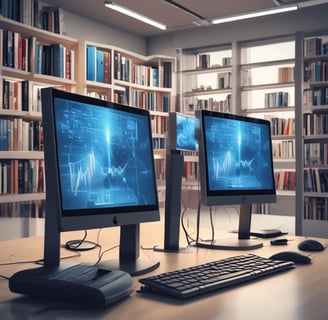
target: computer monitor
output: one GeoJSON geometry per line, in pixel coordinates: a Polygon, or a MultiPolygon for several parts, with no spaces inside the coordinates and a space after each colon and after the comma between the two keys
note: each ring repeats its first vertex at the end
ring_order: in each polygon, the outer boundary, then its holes
{"type": "Polygon", "coordinates": [[[257,248],[263,244],[250,240],[251,212],[252,204],[259,203],[268,203],[276,201],[276,195],[273,165],[270,122],[266,120],[231,114],[204,110],[199,110],[196,115],[199,120],[199,126],[197,135],[199,140],[199,155],[201,198],[202,203],[207,206],[226,205],[240,205],[240,211],[238,237],[237,241],[229,239],[221,244],[215,240],[210,246],[214,247],[232,249],[244,249],[257,248]]]}
{"type": "Polygon", "coordinates": [[[197,119],[193,116],[184,114],[177,112],[170,112],[168,122],[168,148],[170,153],[172,149],[173,150],[184,151],[189,151],[193,152],[198,150],[198,143],[195,134],[196,123],[197,119]]]}
{"type": "Polygon", "coordinates": [[[46,267],[59,265],[60,232],[120,226],[119,258],[114,261],[105,261],[101,265],[113,269],[120,269],[134,275],[147,272],[157,267],[159,263],[140,257],[139,223],[160,220],[156,180],[154,167],[150,118],[148,111],[92,98],[47,87],[41,91],[44,141],[46,187],[46,215],[44,259],[46,267]]]}

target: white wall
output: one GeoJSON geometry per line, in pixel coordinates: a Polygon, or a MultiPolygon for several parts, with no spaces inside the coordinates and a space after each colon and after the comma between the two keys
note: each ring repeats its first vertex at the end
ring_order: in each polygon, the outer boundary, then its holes
{"type": "Polygon", "coordinates": [[[116,46],[143,55],[147,55],[147,43],[146,38],[117,29],[111,27],[85,18],[66,11],[64,11],[64,23],[67,35],[68,36],[76,39],[85,40],[116,46]]]}

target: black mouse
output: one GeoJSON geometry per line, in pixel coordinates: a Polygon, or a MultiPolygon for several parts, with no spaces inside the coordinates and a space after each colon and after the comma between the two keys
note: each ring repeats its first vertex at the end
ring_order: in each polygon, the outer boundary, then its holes
{"type": "Polygon", "coordinates": [[[282,251],[271,256],[270,258],[275,260],[288,261],[294,262],[296,264],[310,264],[311,262],[311,258],[308,256],[304,255],[301,253],[294,251],[282,251]]]}
{"type": "Polygon", "coordinates": [[[301,250],[306,251],[311,251],[309,252],[316,251],[323,251],[325,248],[325,246],[320,242],[316,240],[312,239],[307,239],[305,240],[304,240],[298,244],[298,248],[301,250]]]}

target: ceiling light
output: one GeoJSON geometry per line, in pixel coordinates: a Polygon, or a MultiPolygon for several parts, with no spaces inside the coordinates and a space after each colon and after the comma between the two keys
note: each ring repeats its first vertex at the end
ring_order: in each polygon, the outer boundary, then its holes
{"type": "Polygon", "coordinates": [[[290,11],[297,10],[299,6],[295,5],[290,5],[292,6],[280,6],[280,7],[263,10],[250,12],[236,15],[228,16],[223,17],[215,19],[212,20],[212,24],[217,24],[235,21],[247,19],[262,16],[280,13],[290,11]]]}
{"type": "Polygon", "coordinates": [[[106,7],[112,9],[121,13],[129,16],[143,22],[158,28],[162,30],[166,30],[166,26],[163,24],[145,16],[138,13],[122,6],[115,3],[111,1],[105,1],[104,4],[106,7]]]}

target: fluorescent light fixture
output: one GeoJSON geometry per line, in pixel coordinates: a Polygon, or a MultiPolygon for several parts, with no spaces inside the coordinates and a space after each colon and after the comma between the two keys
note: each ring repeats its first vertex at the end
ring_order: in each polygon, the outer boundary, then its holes
{"type": "Polygon", "coordinates": [[[143,22],[158,28],[162,30],[166,30],[166,26],[163,24],[145,16],[138,13],[122,6],[115,3],[111,1],[105,1],[104,4],[106,7],[114,10],[126,15],[143,22]]]}
{"type": "Polygon", "coordinates": [[[212,24],[217,24],[235,21],[247,19],[251,18],[280,13],[296,10],[298,9],[298,5],[291,5],[287,6],[281,6],[279,7],[256,11],[229,16],[227,16],[220,18],[214,19],[212,20],[212,24]]]}

